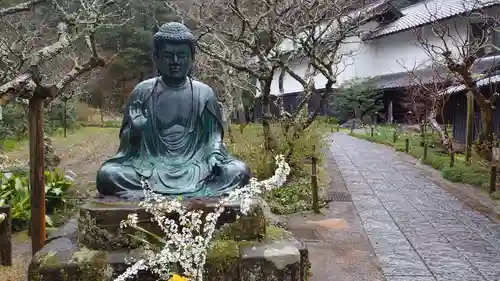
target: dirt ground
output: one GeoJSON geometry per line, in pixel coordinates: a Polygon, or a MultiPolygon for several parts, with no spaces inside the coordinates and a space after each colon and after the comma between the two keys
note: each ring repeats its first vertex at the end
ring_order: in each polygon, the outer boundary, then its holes
{"type": "MultiPolygon", "coordinates": [[[[115,128],[86,127],[67,135],[67,139],[62,136],[55,136],[51,138],[55,152],[61,158],[60,169],[69,175],[75,173],[76,188],[82,195],[87,194],[91,194],[95,192],[95,176],[98,169],[105,160],[115,154],[119,143],[118,137],[119,129],[115,128]]],[[[13,241],[13,249],[14,267],[0,267],[0,281],[17,281],[24,280],[26,270],[25,266],[30,257],[30,241],[25,232],[14,234],[13,241]]],[[[27,163],[29,153],[28,144],[26,143],[14,150],[5,153],[9,159],[18,159],[19,161],[27,163]]]]}
{"type": "MultiPolygon", "coordinates": [[[[102,163],[116,152],[119,142],[118,134],[120,130],[117,128],[85,127],[67,135],[67,139],[59,135],[51,137],[56,154],[61,158],[60,169],[70,176],[73,172],[76,176],[76,185],[80,191],[91,191],[94,187],[96,173],[102,163]]],[[[18,159],[23,162],[28,162],[29,149],[27,143],[14,150],[6,153],[8,159],[18,159]]]]}

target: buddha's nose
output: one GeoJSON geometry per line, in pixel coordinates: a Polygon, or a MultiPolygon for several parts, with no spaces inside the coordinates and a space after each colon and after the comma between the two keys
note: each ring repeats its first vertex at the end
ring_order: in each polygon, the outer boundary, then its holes
{"type": "Polygon", "coordinates": [[[175,54],[174,53],[173,59],[173,63],[178,63],[179,61],[178,56],[175,54]]]}

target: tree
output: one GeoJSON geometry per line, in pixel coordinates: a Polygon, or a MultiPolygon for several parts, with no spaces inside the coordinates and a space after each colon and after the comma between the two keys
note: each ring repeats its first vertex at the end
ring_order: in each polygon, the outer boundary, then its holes
{"type": "Polygon", "coordinates": [[[424,65],[416,66],[410,69],[403,64],[402,65],[408,72],[408,78],[410,86],[402,102],[402,106],[408,111],[420,127],[422,141],[421,144],[423,147],[425,140],[426,129],[429,124],[433,130],[437,131],[440,137],[442,146],[451,154],[453,150],[451,135],[446,125],[443,127],[438,123],[437,119],[439,116],[441,120],[445,121],[444,108],[450,96],[442,93],[452,81],[452,77],[443,65],[433,64],[428,68],[424,65]]]}
{"type": "Polygon", "coordinates": [[[43,110],[44,100],[56,98],[81,76],[95,68],[105,66],[107,61],[99,55],[99,49],[95,39],[96,32],[113,24],[121,17],[121,7],[127,6],[125,1],[111,0],[101,1],[97,0],[91,1],[82,0],[78,1],[68,1],[63,4],[55,0],[33,0],[13,5],[0,9],[0,18],[4,27],[11,26],[10,30],[5,28],[5,36],[0,45],[0,62],[3,67],[0,72],[0,76],[4,83],[0,87],[0,106],[20,98],[29,100],[30,172],[30,178],[32,213],[32,251],[34,255],[43,246],[45,239],[45,228],[44,153],[43,110]],[[63,66],[54,68],[54,65],[63,66]]]}
{"type": "Polygon", "coordinates": [[[213,58],[203,53],[202,53],[197,56],[194,70],[192,76],[205,82],[213,88],[222,107],[223,119],[226,121],[225,128],[232,142],[231,128],[230,124],[231,124],[233,114],[236,110],[240,124],[245,124],[243,98],[255,91],[255,84],[250,83],[249,75],[243,72],[239,72],[228,66],[220,61],[213,58]]]}
{"type": "Polygon", "coordinates": [[[462,3],[464,13],[455,21],[465,22],[467,28],[465,37],[457,24],[453,25],[446,21],[440,20],[437,16],[440,6],[426,4],[426,11],[430,18],[434,20],[430,27],[434,37],[432,41],[423,34],[426,27],[416,28],[416,35],[418,43],[427,54],[434,65],[443,65],[453,78],[455,82],[463,85],[468,93],[473,97],[481,112],[482,132],[478,135],[476,149],[477,153],[487,161],[492,161],[493,131],[493,119],[497,94],[495,90],[490,89],[483,90],[477,85],[478,78],[490,77],[496,69],[492,67],[485,70],[478,76],[473,70],[478,59],[487,55],[489,49],[499,49],[491,44],[491,36],[497,32],[499,24],[499,19],[487,11],[496,1],[469,0],[462,3]]]}
{"type": "MultiPolygon", "coordinates": [[[[173,9],[178,11],[183,19],[197,25],[200,39],[198,46],[202,52],[236,70],[247,74],[257,80],[259,98],[263,109],[262,123],[265,139],[265,147],[268,151],[274,149],[270,128],[272,117],[270,110],[271,102],[271,85],[277,74],[282,93],[284,77],[288,75],[299,82],[303,89],[300,102],[293,112],[283,112],[282,120],[285,124],[285,131],[292,132],[290,142],[301,134],[315,119],[320,109],[315,109],[310,115],[305,112],[308,102],[317,91],[315,81],[318,74],[327,77],[327,81],[320,93],[321,101],[325,102],[330,94],[339,74],[346,67],[340,63],[350,52],[344,52],[340,46],[347,38],[355,35],[362,17],[350,13],[358,6],[343,2],[334,3],[324,0],[311,0],[305,1],[289,0],[285,1],[247,0],[226,1],[220,0],[211,0],[207,1],[194,1],[190,9],[186,10],[170,5],[173,9]],[[305,64],[307,71],[303,74],[293,66],[299,60],[305,64]]],[[[288,156],[294,151],[292,144],[288,156]]]]}
{"type": "Polygon", "coordinates": [[[382,100],[383,93],[375,88],[371,80],[354,79],[341,87],[336,93],[333,101],[331,105],[340,116],[346,118],[354,118],[357,120],[361,120],[366,116],[372,117],[377,115],[384,107],[382,100]]]}

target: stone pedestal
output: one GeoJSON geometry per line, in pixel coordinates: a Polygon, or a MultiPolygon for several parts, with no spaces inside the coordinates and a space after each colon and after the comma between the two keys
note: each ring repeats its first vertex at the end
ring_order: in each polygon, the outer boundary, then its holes
{"type": "MultiPolygon", "coordinates": [[[[131,257],[140,258],[143,246],[130,236],[130,228],[120,229],[120,221],[126,219],[129,213],[138,213],[141,227],[158,234],[163,234],[151,219],[150,215],[135,202],[128,202],[113,198],[104,198],[89,201],[81,207],[78,222],[69,225],[55,237],[49,238],[47,245],[34,256],[29,267],[28,281],[82,281],[86,280],[101,281],[111,281],[129,266],[128,262],[131,257]]],[[[238,204],[229,204],[226,208],[226,212],[219,218],[216,234],[207,256],[205,280],[214,281],[244,281],[263,280],[303,281],[308,280],[309,262],[306,246],[284,229],[269,225],[262,209],[259,199],[254,199],[249,215],[235,219],[239,210],[238,204]]],[[[190,208],[202,208],[208,211],[214,208],[216,201],[203,200],[198,202],[186,201],[190,208]]],[[[129,280],[157,280],[150,273],[144,271],[139,277],[129,280]]]]}

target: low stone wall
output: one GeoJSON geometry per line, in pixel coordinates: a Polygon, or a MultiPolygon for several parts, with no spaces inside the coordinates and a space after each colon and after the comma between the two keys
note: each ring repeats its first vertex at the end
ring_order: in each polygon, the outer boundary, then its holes
{"type": "MultiPolygon", "coordinates": [[[[138,213],[140,220],[147,229],[159,233],[149,222],[149,216],[134,204],[119,202],[108,202],[100,200],[91,200],[81,208],[79,221],[72,221],[57,234],[48,240],[48,244],[34,256],[29,267],[28,281],[111,281],[127,269],[130,258],[140,258],[143,253],[142,244],[130,239],[128,234],[119,228],[119,222],[130,213],[138,213]]],[[[227,206],[228,211],[220,218],[215,237],[208,252],[204,280],[213,281],[238,281],[271,280],[304,281],[308,280],[310,266],[306,246],[289,232],[282,228],[273,225],[277,219],[272,222],[264,216],[265,209],[260,200],[255,200],[250,214],[236,219],[236,206],[227,206]]],[[[157,280],[156,276],[148,272],[141,272],[136,278],[130,279],[139,281],[157,280]]],[[[204,204],[205,208],[211,208],[209,204],[204,204]]]]}

